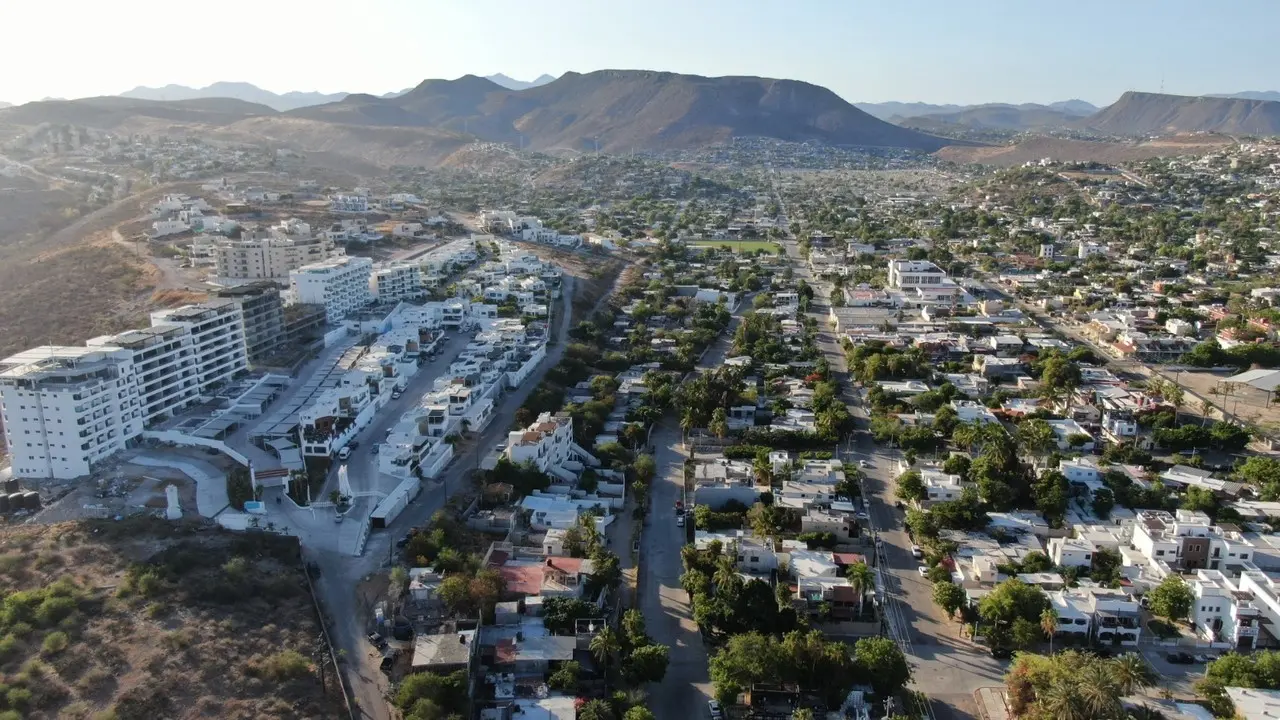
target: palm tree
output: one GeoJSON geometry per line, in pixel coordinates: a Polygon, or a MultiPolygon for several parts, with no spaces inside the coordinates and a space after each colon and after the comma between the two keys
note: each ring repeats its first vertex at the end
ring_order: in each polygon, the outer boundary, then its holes
{"type": "Polygon", "coordinates": [[[613,658],[621,650],[619,639],[611,627],[605,627],[590,641],[589,649],[595,659],[607,670],[613,658]]]}
{"type": "Polygon", "coordinates": [[[1045,692],[1039,695],[1039,702],[1046,712],[1047,717],[1057,720],[1086,720],[1091,716],[1085,712],[1079,690],[1075,684],[1064,678],[1056,681],[1047,688],[1045,692]]]}
{"type": "Polygon", "coordinates": [[[1111,663],[1111,674],[1118,686],[1122,696],[1128,696],[1140,689],[1150,686],[1153,682],[1153,677],[1150,667],[1144,659],[1137,653],[1126,653],[1114,659],[1111,663]]]}
{"type": "Polygon", "coordinates": [[[1053,608],[1047,608],[1040,614],[1040,627],[1048,637],[1050,645],[1050,655],[1053,655],[1053,641],[1055,636],[1058,623],[1058,612],[1053,608]]]}
{"type": "Polygon", "coordinates": [[[866,592],[874,587],[874,574],[865,562],[857,562],[848,567],[846,574],[850,587],[859,595],[859,614],[862,615],[866,592]]]}
{"type": "Polygon", "coordinates": [[[1085,666],[1078,674],[1078,693],[1090,718],[1115,717],[1120,706],[1120,692],[1110,667],[1106,663],[1094,662],[1085,666]]]}
{"type": "Polygon", "coordinates": [[[681,552],[682,565],[687,570],[696,566],[698,562],[700,553],[694,545],[690,544],[682,547],[681,552]]]}
{"type": "Polygon", "coordinates": [[[1202,417],[1202,422],[1201,427],[1204,427],[1214,406],[1208,399],[1202,399],[1199,403],[1199,407],[1202,417]]]}
{"type": "Polygon", "coordinates": [[[964,447],[967,451],[972,452],[974,446],[981,440],[981,431],[978,425],[971,423],[961,423],[954,428],[952,435],[952,440],[958,446],[964,447]]]}
{"type": "Polygon", "coordinates": [[[719,587],[727,587],[737,576],[733,558],[728,555],[721,555],[716,562],[716,570],[712,578],[714,583],[719,587]]]}

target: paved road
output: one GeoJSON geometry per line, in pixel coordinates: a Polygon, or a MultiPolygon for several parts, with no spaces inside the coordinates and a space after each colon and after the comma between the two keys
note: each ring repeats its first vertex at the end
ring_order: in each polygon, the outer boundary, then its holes
{"type": "MultiPolygon", "coordinates": [[[[449,366],[474,338],[469,332],[457,332],[446,337],[439,354],[435,359],[420,367],[418,371],[409,381],[400,398],[391,400],[380,410],[368,427],[355,437],[359,445],[348,460],[348,475],[354,493],[372,491],[387,494],[400,482],[392,476],[380,476],[378,469],[378,456],[373,453],[373,448],[384,440],[387,430],[397,423],[403,414],[420,401],[422,396],[431,390],[435,380],[447,370],[449,366]]],[[[327,484],[320,497],[326,497],[330,488],[327,484]]],[[[331,473],[331,480],[336,478],[336,473],[331,473]]]]}
{"type": "MultiPolygon", "coordinates": [[[[676,419],[669,417],[653,431],[652,440],[658,472],[651,490],[651,508],[646,520],[641,542],[640,607],[646,621],[646,629],[656,642],[670,648],[669,665],[663,682],[650,690],[649,708],[659,720],[682,720],[706,716],[706,703],[713,695],[708,672],[708,654],[692,616],[692,609],[687,593],[679,584],[683,570],[680,552],[685,544],[685,528],[676,526],[675,501],[684,497],[682,436],[676,419]]],[[[728,327],[705,353],[697,369],[701,371],[720,366],[730,349],[732,336],[742,315],[752,307],[748,296],[741,301],[728,327]]]]}
{"type": "MultiPolygon", "coordinates": [[[[972,694],[978,687],[1002,685],[1007,664],[994,659],[982,648],[974,646],[958,637],[959,625],[943,616],[932,600],[932,587],[917,571],[918,563],[910,554],[911,542],[905,531],[902,514],[894,508],[893,488],[898,451],[877,445],[866,430],[867,416],[862,408],[854,406],[852,412],[860,428],[851,446],[847,447],[843,459],[850,462],[868,460],[865,489],[872,502],[870,513],[872,522],[883,542],[883,573],[890,606],[885,613],[895,625],[889,636],[902,639],[914,672],[913,687],[929,695],[933,717],[943,720],[980,717],[972,694]]],[[[783,247],[796,264],[795,276],[816,288],[809,314],[820,322],[818,343],[833,371],[843,382],[845,402],[853,404],[855,400],[843,352],[827,323],[830,284],[813,278],[793,241],[783,241],[783,247]]]]}

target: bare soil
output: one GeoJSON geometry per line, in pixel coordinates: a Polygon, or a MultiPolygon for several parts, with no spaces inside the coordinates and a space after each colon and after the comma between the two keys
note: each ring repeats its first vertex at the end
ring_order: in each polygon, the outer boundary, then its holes
{"type": "Polygon", "coordinates": [[[153,720],[160,718],[331,718],[340,716],[343,702],[331,667],[318,662],[320,627],[308,591],[295,540],[271,535],[232,534],[204,524],[140,517],[119,522],[86,521],[12,528],[0,532],[0,587],[6,595],[0,620],[0,710],[15,709],[23,718],[101,718],[153,720]],[[319,669],[326,667],[323,687],[319,669]]]}

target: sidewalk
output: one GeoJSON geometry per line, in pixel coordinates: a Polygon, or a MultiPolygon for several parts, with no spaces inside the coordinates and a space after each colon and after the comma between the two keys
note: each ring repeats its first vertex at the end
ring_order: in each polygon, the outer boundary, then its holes
{"type": "Polygon", "coordinates": [[[1005,689],[1001,687],[983,687],[975,690],[974,695],[980,713],[985,720],[1008,720],[1009,716],[1005,706],[1005,689]]]}

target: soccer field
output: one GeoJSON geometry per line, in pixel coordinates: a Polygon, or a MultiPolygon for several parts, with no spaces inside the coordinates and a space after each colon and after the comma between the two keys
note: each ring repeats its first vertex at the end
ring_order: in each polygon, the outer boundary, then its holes
{"type": "Polygon", "coordinates": [[[781,246],[774,241],[762,240],[746,240],[738,241],[721,240],[717,241],[701,241],[690,243],[689,247],[718,248],[728,248],[735,252],[747,252],[759,250],[776,254],[781,252],[781,246]]]}

